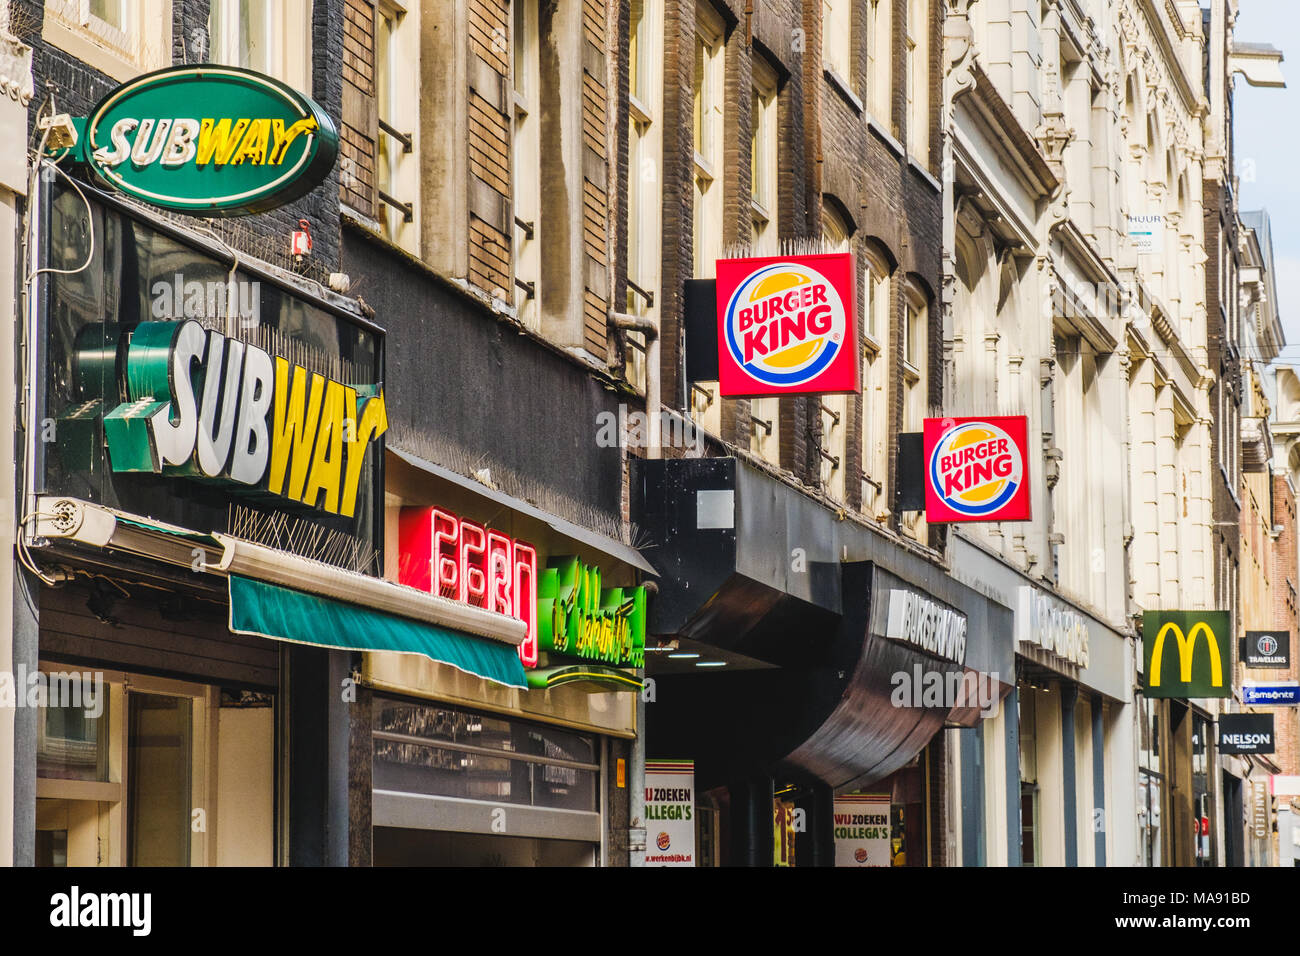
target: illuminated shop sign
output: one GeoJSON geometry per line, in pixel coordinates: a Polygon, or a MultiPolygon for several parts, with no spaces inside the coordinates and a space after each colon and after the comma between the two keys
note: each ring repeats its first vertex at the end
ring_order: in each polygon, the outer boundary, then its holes
{"type": "Polygon", "coordinates": [[[86,119],[77,148],[98,179],[115,189],[156,206],[200,216],[236,216],[257,213],[291,202],[325,182],[338,154],[338,133],[330,117],[311,99],[270,77],[238,68],[206,64],[165,69],[140,76],[109,93],[86,119]]]}
{"type": "Polygon", "coordinates": [[[1226,677],[1231,660],[1229,643],[1230,616],[1228,611],[1146,611],[1143,616],[1144,671],[1146,679],[1145,696],[1151,698],[1229,697],[1232,693],[1231,680],[1226,677]]]}
{"type": "Polygon", "coordinates": [[[1019,591],[1019,605],[1017,617],[1018,637],[1021,643],[1037,645],[1065,662],[1086,668],[1089,661],[1089,632],[1087,622],[1083,616],[1046,592],[1031,586],[1022,586],[1019,591]]]}
{"type": "Polygon", "coordinates": [[[104,416],[104,430],[113,472],[143,472],[219,481],[289,499],[332,514],[353,517],[367,449],[388,429],[382,389],[342,384],[191,320],[179,322],[144,322],[136,327],[127,346],[126,371],[128,399],[104,416]]]}
{"type": "Polygon", "coordinates": [[[1027,520],[1031,517],[1028,463],[1027,421],[1026,416],[1003,416],[999,417],[932,418],[923,420],[926,517],[928,522],[955,522],[1027,520]]]}
{"type": "Polygon", "coordinates": [[[539,666],[539,652],[619,667],[644,667],[646,603],[645,588],[603,588],[599,569],[570,556],[553,557],[539,574],[537,552],[534,546],[438,507],[403,507],[399,520],[399,583],[523,620],[528,626],[527,636],[519,650],[525,667],[539,666]]]}
{"type": "Polygon", "coordinates": [[[602,589],[600,569],[584,564],[574,557],[557,557],[550,560],[538,586],[538,645],[541,650],[619,666],[644,667],[646,606],[644,587],[602,589]]]}
{"type": "Polygon", "coordinates": [[[854,290],[854,264],[852,254],[839,254],[758,258],[724,259],[716,261],[719,350],[719,385],[722,396],[752,396],[788,394],[858,392],[859,386],[854,290]]]}
{"type": "Polygon", "coordinates": [[[536,612],[538,578],[536,550],[529,544],[438,507],[403,507],[399,519],[399,583],[522,620],[528,625],[527,635],[519,650],[522,663],[529,668],[538,664],[538,634],[536,612]]]}

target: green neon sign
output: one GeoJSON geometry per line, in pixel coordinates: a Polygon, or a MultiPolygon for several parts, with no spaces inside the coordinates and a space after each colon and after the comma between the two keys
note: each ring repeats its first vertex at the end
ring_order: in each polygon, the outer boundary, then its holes
{"type": "Polygon", "coordinates": [[[332,120],[314,101],[275,79],[241,68],[205,64],[164,69],[140,76],[108,94],[85,121],[77,148],[98,179],[110,187],[156,206],[198,216],[238,216],[262,212],[297,199],[326,181],[338,155],[338,132],[332,120]]]}
{"type": "Polygon", "coordinates": [[[550,560],[538,583],[537,624],[539,650],[619,666],[644,667],[646,600],[644,587],[602,589],[600,569],[584,564],[575,557],[557,557],[550,560]]]}

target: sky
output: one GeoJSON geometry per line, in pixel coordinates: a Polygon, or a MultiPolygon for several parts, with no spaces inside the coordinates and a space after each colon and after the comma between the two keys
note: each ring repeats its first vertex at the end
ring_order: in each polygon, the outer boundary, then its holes
{"type": "Polygon", "coordinates": [[[1282,360],[1300,361],[1300,178],[1300,42],[1300,5],[1293,0],[1240,0],[1235,32],[1237,42],[1272,44],[1283,52],[1282,71],[1288,85],[1286,89],[1249,87],[1243,76],[1237,75],[1234,92],[1236,172],[1239,178],[1239,207],[1243,211],[1265,208],[1270,215],[1275,261],[1275,278],[1280,315],[1288,344],[1282,360]]]}

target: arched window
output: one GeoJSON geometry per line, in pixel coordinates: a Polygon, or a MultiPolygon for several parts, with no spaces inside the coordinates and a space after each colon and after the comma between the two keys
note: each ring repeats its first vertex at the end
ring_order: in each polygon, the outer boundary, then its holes
{"type": "Polygon", "coordinates": [[[863,245],[863,274],[861,298],[863,321],[862,411],[861,422],[862,474],[862,512],[882,520],[888,515],[887,487],[889,420],[888,416],[889,350],[892,266],[884,247],[873,241],[865,241],[863,245]]]}

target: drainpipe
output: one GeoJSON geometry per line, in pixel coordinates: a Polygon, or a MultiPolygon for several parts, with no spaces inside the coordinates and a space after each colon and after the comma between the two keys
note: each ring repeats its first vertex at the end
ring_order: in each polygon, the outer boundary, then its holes
{"type": "MultiPolygon", "coordinates": [[[[646,342],[646,390],[645,403],[648,426],[646,457],[651,460],[660,458],[661,391],[659,322],[657,318],[611,312],[610,319],[616,328],[642,333],[646,342]]],[[[636,694],[636,732],[630,750],[629,782],[630,786],[629,825],[629,866],[644,867],[646,841],[645,800],[645,721],[646,713],[644,692],[636,694]]]]}
{"type": "Polygon", "coordinates": [[[646,341],[646,390],[645,403],[649,430],[646,457],[650,459],[661,458],[660,445],[661,397],[659,321],[656,317],[636,316],[624,313],[610,312],[610,319],[616,328],[642,333],[646,341]]]}

